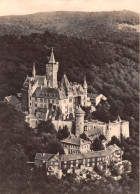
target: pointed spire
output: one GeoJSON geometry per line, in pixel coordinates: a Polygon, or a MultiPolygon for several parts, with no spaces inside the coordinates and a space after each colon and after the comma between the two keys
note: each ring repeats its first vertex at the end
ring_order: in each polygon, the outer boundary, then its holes
{"type": "Polygon", "coordinates": [[[86,89],[87,89],[87,84],[86,79],[86,75],[84,75],[84,79],[83,88],[86,89]]]}
{"type": "Polygon", "coordinates": [[[120,122],[121,122],[121,119],[119,115],[118,114],[117,121],[120,122]]]}
{"type": "Polygon", "coordinates": [[[36,75],[35,64],[34,62],[33,65],[32,76],[35,78],[36,75]]]}
{"type": "Polygon", "coordinates": [[[55,61],[53,49],[52,47],[52,51],[49,61],[49,63],[53,63],[51,64],[57,63],[55,61]]]}

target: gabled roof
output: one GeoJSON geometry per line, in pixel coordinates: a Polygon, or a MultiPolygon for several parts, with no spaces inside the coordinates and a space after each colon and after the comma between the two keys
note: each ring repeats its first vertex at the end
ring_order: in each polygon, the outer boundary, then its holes
{"type": "Polygon", "coordinates": [[[79,146],[84,145],[90,144],[90,142],[82,139],[78,137],[76,137],[73,135],[72,135],[67,138],[63,140],[60,141],[63,143],[70,144],[79,146]]]}
{"type": "Polygon", "coordinates": [[[39,86],[35,91],[33,95],[35,97],[39,98],[54,99],[61,99],[59,100],[64,99],[68,98],[67,97],[66,98],[65,93],[64,91],[57,88],[54,88],[42,87],[42,90],[39,86]]]}
{"type": "Polygon", "coordinates": [[[55,154],[43,153],[45,154],[41,153],[36,153],[35,160],[37,160],[44,161],[42,160],[48,161],[50,160],[57,161],[55,160],[60,161],[68,161],[81,159],[101,157],[107,157],[114,153],[116,151],[121,150],[121,148],[119,148],[115,143],[114,145],[110,145],[110,146],[105,149],[107,150],[95,151],[91,151],[86,153],[80,154],[81,153],[77,154],[65,154],[59,155],[55,154]]]}
{"type": "Polygon", "coordinates": [[[94,128],[90,128],[86,131],[84,132],[88,137],[93,136],[97,133],[101,133],[103,129],[103,126],[95,126],[94,128]]]}

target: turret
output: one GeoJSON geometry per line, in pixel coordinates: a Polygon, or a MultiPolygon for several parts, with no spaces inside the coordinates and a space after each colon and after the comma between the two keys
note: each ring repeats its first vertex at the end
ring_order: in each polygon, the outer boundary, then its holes
{"type": "Polygon", "coordinates": [[[86,106],[87,104],[87,88],[88,88],[86,80],[86,76],[84,76],[84,81],[83,85],[84,93],[84,100],[83,105],[86,106]]]}
{"type": "Polygon", "coordinates": [[[46,64],[46,76],[47,82],[49,79],[50,83],[50,87],[55,88],[57,88],[58,87],[57,82],[57,75],[59,63],[55,61],[54,53],[53,51],[53,47],[52,50],[50,58],[48,64],[46,64]]]}
{"type": "Polygon", "coordinates": [[[121,122],[121,119],[119,115],[118,116],[116,121],[118,122],[121,122]]]}
{"type": "Polygon", "coordinates": [[[36,75],[35,64],[34,62],[33,65],[32,76],[35,78],[36,75]]]}
{"type": "Polygon", "coordinates": [[[85,112],[80,108],[82,107],[78,106],[75,111],[75,135],[78,136],[84,132],[84,120],[85,112]]]}
{"type": "Polygon", "coordinates": [[[84,79],[83,88],[87,90],[88,86],[87,88],[86,76],[84,76],[84,79]]]}

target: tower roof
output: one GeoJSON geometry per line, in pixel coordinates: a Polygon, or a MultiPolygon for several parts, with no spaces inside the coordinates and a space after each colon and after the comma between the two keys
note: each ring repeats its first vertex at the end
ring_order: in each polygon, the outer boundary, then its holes
{"type": "Polygon", "coordinates": [[[117,121],[120,122],[121,122],[121,119],[119,115],[118,114],[117,121]]]}
{"type": "Polygon", "coordinates": [[[85,114],[85,112],[80,108],[82,107],[78,106],[75,111],[75,114],[85,114]]]}
{"type": "Polygon", "coordinates": [[[56,63],[55,60],[53,51],[53,47],[52,49],[52,51],[49,61],[49,63],[53,63],[52,64],[56,63]]]}
{"type": "Polygon", "coordinates": [[[33,63],[33,65],[32,76],[35,77],[36,73],[35,67],[35,63],[33,63]]]}
{"type": "Polygon", "coordinates": [[[83,88],[87,89],[87,88],[86,75],[85,77],[84,75],[84,79],[83,88]]]}

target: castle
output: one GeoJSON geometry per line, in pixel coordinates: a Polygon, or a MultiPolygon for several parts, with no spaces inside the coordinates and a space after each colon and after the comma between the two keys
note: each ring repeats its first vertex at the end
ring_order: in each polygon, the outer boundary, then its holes
{"type": "Polygon", "coordinates": [[[83,85],[78,84],[74,83],[70,83],[65,73],[64,74],[60,83],[58,83],[57,78],[57,74],[59,66],[59,63],[55,61],[54,54],[52,48],[52,51],[48,64],[46,64],[46,75],[42,76],[36,74],[35,65],[35,63],[33,66],[32,75],[30,78],[28,75],[23,85],[22,92],[22,110],[25,112],[29,112],[29,114],[36,116],[39,118],[42,112],[45,112],[47,116],[47,109],[49,108],[49,104],[55,105],[56,107],[60,107],[63,116],[68,118],[70,115],[74,115],[74,111],[80,100],[80,104],[84,106],[90,106],[91,104],[89,97],[87,97],[87,88],[86,77],[84,77],[84,80],[83,85]]]}
{"type": "MultiPolygon", "coordinates": [[[[84,119],[85,113],[82,109],[83,106],[87,107],[91,107],[96,110],[92,102],[92,94],[87,93],[88,86],[86,81],[86,77],[84,76],[83,84],[71,83],[68,79],[65,72],[60,82],[57,81],[57,74],[59,66],[59,63],[55,61],[54,53],[52,48],[51,56],[47,65],[46,63],[46,75],[42,76],[36,74],[35,63],[33,66],[32,75],[30,78],[28,75],[23,85],[21,99],[21,103],[22,109],[26,114],[26,120],[30,125],[31,127],[35,128],[41,120],[46,120],[51,118],[56,130],[66,125],[71,133],[73,133],[77,137],[84,133],[92,143],[95,138],[102,134],[103,134],[109,142],[114,135],[121,139],[121,135],[126,138],[129,137],[129,121],[124,121],[118,116],[117,120],[113,122],[105,123],[97,120],[85,121],[84,119]],[[55,119],[56,115],[55,113],[56,109],[60,111],[62,117],[55,119]]],[[[101,94],[96,96],[95,106],[102,100],[100,99],[106,100],[106,97],[101,94]]]]}

